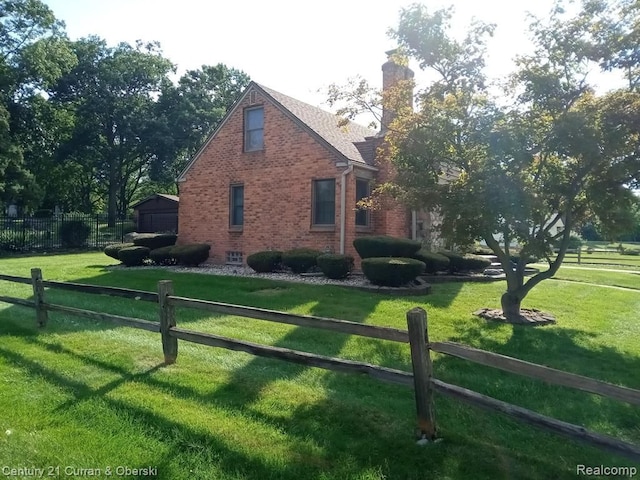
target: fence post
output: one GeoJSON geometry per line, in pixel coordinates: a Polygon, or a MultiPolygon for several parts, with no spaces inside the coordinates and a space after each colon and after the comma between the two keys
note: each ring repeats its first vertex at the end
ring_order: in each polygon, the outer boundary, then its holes
{"type": "Polygon", "coordinates": [[[46,326],[48,319],[48,313],[43,304],[45,303],[44,294],[44,287],[42,281],[42,273],[40,268],[32,268],[31,271],[32,284],[36,311],[37,321],[38,326],[42,327],[46,326]]]}
{"type": "Polygon", "coordinates": [[[165,364],[169,365],[175,363],[178,353],[178,342],[177,338],[170,336],[169,333],[170,328],[176,326],[175,313],[175,308],[168,302],[167,295],[173,295],[173,285],[171,280],[160,280],[158,284],[160,323],[160,328],[165,364]]]}
{"type": "Polygon", "coordinates": [[[581,246],[582,245],[578,246],[578,263],[580,266],[581,262],[581,246]]]}
{"type": "Polygon", "coordinates": [[[420,440],[433,440],[436,436],[436,426],[433,405],[433,392],[431,382],[432,372],[427,325],[427,314],[424,309],[417,307],[407,312],[407,320],[411,354],[418,422],[418,429],[417,434],[420,440]]]}

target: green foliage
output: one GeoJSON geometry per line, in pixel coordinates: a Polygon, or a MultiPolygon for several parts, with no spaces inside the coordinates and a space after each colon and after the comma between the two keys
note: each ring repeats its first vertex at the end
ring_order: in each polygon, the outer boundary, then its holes
{"type": "Polygon", "coordinates": [[[248,266],[258,273],[269,273],[275,271],[279,266],[282,260],[282,251],[260,251],[262,252],[257,252],[248,256],[246,261],[248,266]]]}
{"type": "Polygon", "coordinates": [[[417,278],[425,269],[425,263],[416,259],[406,258],[372,257],[363,259],[362,264],[362,270],[366,278],[373,284],[383,286],[398,287],[409,283],[417,278]]]}
{"type": "Polygon", "coordinates": [[[132,243],[114,243],[107,245],[104,249],[104,253],[108,256],[117,260],[120,260],[119,253],[123,248],[133,247],[135,245],[132,243]]]}
{"type": "Polygon", "coordinates": [[[438,272],[447,271],[449,267],[450,261],[448,257],[439,253],[433,252],[426,249],[422,249],[417,252],[412,257],[425,263],[425,272],[430,274],[434,274],[438,272]]]}
{"type": "Polygon", "coordinates": [[[411,257],[422,247],[420,242],[404,238],[399,238],[388,236],[364,236],[355,239],[353,243],[354,247],[362,259],[373,257],[411,257]]]}
{"type": "Polygon", "coordinates": [[[303,273],[308,271],[317,265],[317,257],[321,255],[323,252],[308,248],[300,248],[287,251],[282,254],[282,263],[289,268],[295,273],[303,273]]]}
{"type": "Polygon", "coordinates": [[[336,254],[324,254],[317,257],[317,263],[323,274],[327,277],[333,279],[342,279],[347,277],[353,268],[354,264],[354,258],[348,255],[336,254]]]}
{"type": "Polygon", "coordinates": [[[68,248],[78,248],[86,245],[91,229],[83,220],[67,220],[60,224],[59,231],[60,240],[63,247],[68,248]]]}
{"type": "Polygon", "coordinates": [[[624,249],[621,253],[623,254],[621,255],[638,256],[640,255],[640,249],[624,249]]]}
{"type": "Polygon", "coordinates": [[[149,256],[150,251],[149,248],[141,246],[134,246],[130,247],[121,248],[118,252],[118,259],[124,264],[128,267],[133,266],[140,266],[144,264],[144,262],[149,256]]]}
{"type": "Polygon", "coordinates": [[[580,237],[573,235],[571,235],[569,239],[568,245],[567,248],[572,250],[576,250],[580,248],[582,244],[582,241],[580,237]]]}
{"type": "Polygon", "coordinates": [[[209,253],[211,249],[211,246],[207,244],[188,244],[184,245],[174,246],[171,251],[171,254],[177,259],[178,263],[182,265],[195,267],[205,262],[209,257],[209,253]]]}
{"type": "Polygon", "coordinates": [[[133,240],[134,245],[139,246],[144,246],[152,250],[153,250],[167,246],[175,245],[177,239],[177,235],[173,234],[138,234],[133,240]]]}
{"type": "Polygon", "coordinates": [[[487,259],[477,255],[467,254],[463,255],[455,252],[447,251],[440,251],[439,253],[449,259],[449,269],[450,273],[473,271],[478,271],[488,267],[492,263],[487,259]]]}
{"type": "Polygon", "coordinates": [[[173,251],[175,247],[173,245],[169,245],[151,250],[149,254],[150,259],[157,265],[175,265],[178,261],[173,251]]]}

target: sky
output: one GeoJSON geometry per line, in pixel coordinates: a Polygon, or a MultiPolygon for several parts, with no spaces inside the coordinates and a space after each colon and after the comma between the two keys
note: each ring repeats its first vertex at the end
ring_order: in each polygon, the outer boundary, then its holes
{"type": "MultiPolygon", "coordinates": [[[[381,87],[381,66],[386,59],[385,51],[396,47],[386,32],[398,23],[400,9],[415,2],[406,0],[337,0],[309,1],[273,0],[269,1],[251,0],[236,1],[206,0],[44,0],[59,19],[65,21],[69,38],[75,39],[94,34],[104,38],[111,46],[123,41],[132,43],[139,39],[146,41],[159,40],[166,57],[176,64],[179,74],[187,70],[220,63],[242,70],[259,83],[293,97],[328,110],[326,87],[332,83],[345,84],[349,78],[361,75],[374,87],[381,87]]],[[[456,10],[454,26],[461,35],[472,17],[497,24],[496,34],[490,42],[487,63],[489,76],[501,76],[512,70],[512,58],[531,49],[526,30],[525,12],[545,17],[551,8],[552,0],[429,0],[427,4],[432,10],[453,3],[456,10]]],[[[413,64],[418,84],[425,78],[413,64]]]]}

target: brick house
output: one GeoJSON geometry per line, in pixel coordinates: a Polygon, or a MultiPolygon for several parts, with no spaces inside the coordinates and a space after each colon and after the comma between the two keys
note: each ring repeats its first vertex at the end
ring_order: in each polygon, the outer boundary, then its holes
{"type": "MultiPolygon", "coordinates": [[[[357,258],[352,242],[357,236],[377,234],[419,238],[419,216],[396,204],[390,204],[383,210],[368,211],[356,209],[356,201],[367,196],[374,185],[388,178],[388,166],[374,157],[384,135],[351,122],[345,126],[339,126],[335,115],[282,94],[252,81],[178,179],[180,192],[179,215],[179,243],[208,243],[212,245],[210,261],[214,263],[244,263],[249,254],[263,250],[285,250],[298,247],[308,247],[329,252],[350,254],[357,258]]],[[[387,88],[400,78],[411,78],[413,71],[390,60],[383,65],[383,88],[387,88]]]]}

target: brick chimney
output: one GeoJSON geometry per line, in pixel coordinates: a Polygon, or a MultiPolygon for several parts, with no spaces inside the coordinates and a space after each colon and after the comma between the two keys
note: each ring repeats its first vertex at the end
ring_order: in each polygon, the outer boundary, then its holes
{"type": "MultiPolygon", "coordinates": [[[[378,136],[384,136],[395,116],[395,113],[388,105],[392,99],[388,96],[392,89],[398,82],[412,80],[414,76],[414,72],[409,67],[402,63],[402,57],[399,57],[399,52],[397,48],[386,52],[387,60],[382,66],[383,78],[383,108],[380,131],[378,136]]],[[[413,109],[413,90],[407,101],[413,109]]]]}

